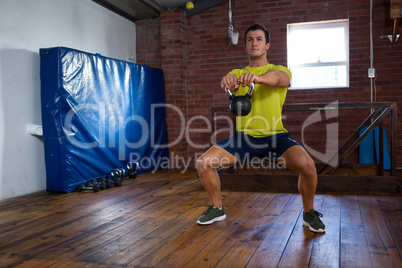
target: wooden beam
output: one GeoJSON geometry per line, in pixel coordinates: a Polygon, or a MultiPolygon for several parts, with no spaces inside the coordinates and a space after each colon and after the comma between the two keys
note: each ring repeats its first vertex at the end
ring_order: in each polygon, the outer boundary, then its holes
{"type": "Polygon", "coordinates": [[[150,19],[158,17],[160,14],[160,12],[156,5],[151,6],[149,1],[143,0],[134,0],[130,1],[118,0],[91,0],[94,2],[102,6],[123,17],[135,23],[136,21],[150,19]]]}
{"type": "Polygon", "coordinates": [[[140,2],[147,6],[156,12],[160,13],[160,12],[164,10],[162,7],[153,1],[151,0],[139,0],[139,2],[140,2]]]}
{"type": "Polygon", "coordinates": [[[391,19],[395,19],[402,18],[402,1],[398,0],[391,0],[390,3],[390,17],[391,19]]]}
{"type": "Polygon", "coordinates": [[[392,38],[391,42],[394,43],[397,41],[397,32],[399,28],[398,29],[399,19],[394,19],[393,30],[392,34],[392,38]]]}
{"type": "Polygon", "coordinates": [[[306,111],[329,110],[336,110],[334,109],[343,110],[357,109],[372,108],[376,108],[380,106],[390,106],[392,102],[376,102],[354,103],[345,103],[340,102],[331,104],[327,103],[309,103],[291,104],[287,104],[283,105],[283,111],[306,111]]]}
{"type": "MultiPolygon", "coordinates": [[[[318,175],[318,179],[317,192],[344,192],[367,193],[397,193],[397,179],[393,176],[366,176],[332,175],[318,175]]],[[[224,190],[255,190],[278,191],[298,191],[298,175],[294,174],[249,174],[223,173],[219,174],[223,191],[224,190]]]]}

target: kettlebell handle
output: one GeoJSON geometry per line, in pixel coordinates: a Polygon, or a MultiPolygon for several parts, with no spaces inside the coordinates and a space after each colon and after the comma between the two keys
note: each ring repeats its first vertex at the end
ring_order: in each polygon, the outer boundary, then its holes
{"type": "MultiPolygon", "coordinates": [[[[252,83],[251,87],[250,87],[248,92],[246,93],[251,96],[252,96],[255,86],[255,85],[256,84],[252,83]]],[[[225,90],[228,95],[228,96],[232,96],[234,94],[230,91],[231,90],[225,87],[225,90]]]]}

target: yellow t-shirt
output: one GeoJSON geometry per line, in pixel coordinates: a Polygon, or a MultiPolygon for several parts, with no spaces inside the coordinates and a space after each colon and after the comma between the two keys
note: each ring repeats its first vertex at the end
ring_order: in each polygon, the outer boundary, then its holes
{"type": "MultiPolygon", "coordinates": [[[[282,109],[286,96],[288,88],[274,87],[270,87],[260,84],[255,84],[255,88],[251,99],[252,107],[250,113],[246,116],[242,116],[236,117],[236,130],[255,137],[261,137],[270,136],[275,134],[287,132],[282,123],[282,109]]],[[[252,67],[248,66],[243,69],[235,69],[228,74],[236,74],[237,77],[246,72],[250,72],[259,75],[263,74],[272,69],[280,71],[285,71],[291,79],[291,73],[286,67],[278,65],[269,64],[261,67],[252,67]]],[[[241,87],[233,93],[236,95],[245,95],[249,89],[248,87],[241,87]]]]}

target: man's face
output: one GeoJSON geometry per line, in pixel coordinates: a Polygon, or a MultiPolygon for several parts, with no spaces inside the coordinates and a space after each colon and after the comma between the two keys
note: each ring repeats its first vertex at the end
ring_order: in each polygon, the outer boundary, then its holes
{"type": "Polygon", "coordinates": [[[246,40],[245,48],[248,55],[252,58],[258,58],[266,55],[266,51],[269,49],[270,43],[266,43],[265,35],[263,31],[261,30],[257,30],[253,31],[250,31],[247,33],[246,40]]]}

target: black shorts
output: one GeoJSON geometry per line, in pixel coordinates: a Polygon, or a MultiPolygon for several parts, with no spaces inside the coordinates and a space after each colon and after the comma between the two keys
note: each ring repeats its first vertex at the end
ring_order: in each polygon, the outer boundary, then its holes
{"type": "Polygon", "coordinates": [[[281,133],[266,137],[258,137],[258,138],[245,134],[241,132],[235,132],[233,136],[228,139],[225,139],[218,142],[215,145],[220,147],[224,149],[239,158],[239,161],[242,162],[246,160],[250,160],[256,157],[260,158],[264,158],[268,157],[271,159],[276,159],[282,155],[287,149],[293,146],[298,145],[300,146],[300,144],[293,140],[289,138],[289,133],[281,133]]]}

